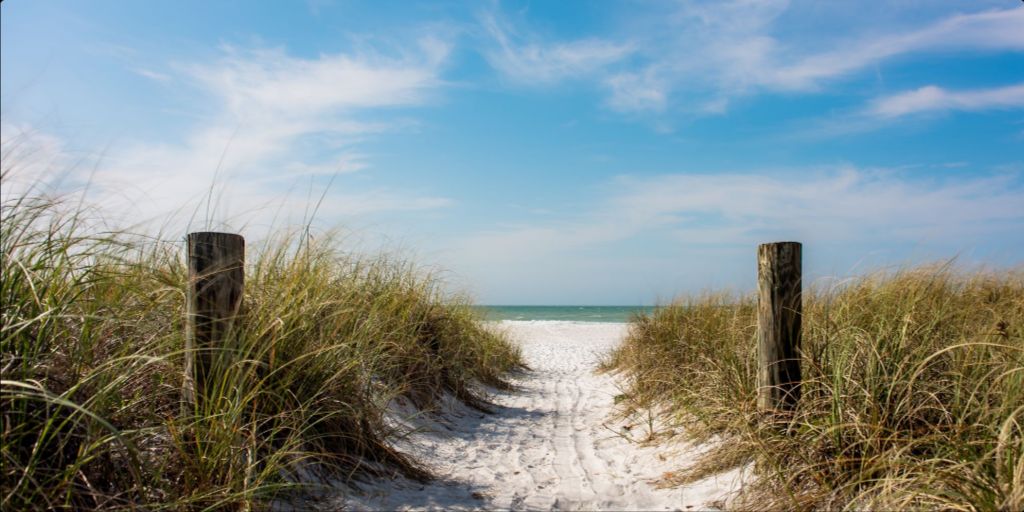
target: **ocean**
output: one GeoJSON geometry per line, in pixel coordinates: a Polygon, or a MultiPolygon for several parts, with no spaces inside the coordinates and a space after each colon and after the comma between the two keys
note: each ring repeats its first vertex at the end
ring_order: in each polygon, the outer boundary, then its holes
{"type": "Polygon", "coordinates": [[[487,320],[515,320],[528,321],[533,320],[599,322],[628,322],[632,316],[637,313],[649,314],[656,308],[652,306],[475,306],[481,311],[487,320]]]}

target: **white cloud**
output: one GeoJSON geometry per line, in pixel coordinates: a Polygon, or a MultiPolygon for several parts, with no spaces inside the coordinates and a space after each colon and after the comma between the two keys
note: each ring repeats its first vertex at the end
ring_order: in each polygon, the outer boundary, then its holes
{"type": "Polygon", "coordinates": [[[606,184],[609,194],[585,210],[509,224],[445,241],[436,256],[480,296],[483,303],[641,303],[707,288],[736,287],[749,290],[754,278],[754,248],[760,243],[778,240],[797,240],[805,243],[805,275],[813,277],[851,273],[855,267],[897,264],[968,253],[973,248],[997,252],[997,259],[1020,262],[1014,246],[1024,228],[1024,175],[1019,170],[996,174],[935,178],[887,169],[862,169],[848,166],[811,170],[771,170],[716,174],[674,174],[650,177],[623,177],[606,184]]]}
{"type": "Polygon", "coordinates": [[[89,181],[93,199],[127,221],[162,220],[165,216],[198,213],[199,221],[223,228],[274,218],[282,221],[307,212],[309,199],[317,199],[321,190],[334,180],[333,187],[320,211],[326,215],[356,215],[384,211],[432,209],[449,205],[449,199],[402,190],[354,188],[330,177],[368,168],[368,156],[358,151],[358,143],[363,137],[411,125],[407,118],[367,121],[360,118],[387,108],[424,104],[443,83],[439,77],[451,46],[436,39],[425,39],[397,57],[375,53],[323,54],[314,58],[293,57],[281,49],[246,50],[226,47],[218,61],[177,65],[175,80],[197,87],[196,106],[210,99],[209,114],[177,141],[161,143],[127,139],[112,146],[78,181],[89,181]]]}
{"type": "Polygon", "coordinates": [[[672,106],[672,101],[685,101],[681,109],[695,113],[712,114],[725,112],[730,98],[765,92],[812,92],[820,90],[831,82],[901,56],[931,52],[998,51],[1023,51],[1024,43],[1024,6],[948,15],[928,22],[895,20],[883,29],[874,29],[874,24],[835,33],[787,29],[788,15],[818,8],[813,4],[794,3],[784,0],[762,1],[734,0],[675,4],[667,10],[637,14],[629,25],[632,36],[628,44],[614,43],[607,39],[552,40],[533,35],[516,39],[514,31],[500,24],[495,16],[484,17],[484,26],[497,44],[497,49],[485,52],[492,65],[506,75],[527,83],[551,83],[567,77],[590,77],[609,92],[605,104],[616,111],[660,113],[672,106]]]}
{"type": "Polygon", "coordinates": [[[996,235],[1010,236],[1024,227],[1024,185],[1020,174],[940,179],[913,178],[902,172],[880,169],[859,169],[848,166],[812,172],[775,173],[675,174],[644,178],[621,177],[612,185],[616,192],[578,220],[514,226],[478,234],[463,241],[456,253],[497,258],[508,264],[537,261],[576,250],[597,250],[651,232],[662,238],[672,238],[691,246],[713,245],[750,246],[772,238],[810,239],[824,243],[932,242],[938,237],[964,237],[960,240],[996,235]]]}
{"type": "Polygon", "coordinates": [[[226,56],[215,65],[188,66],[189,73],[210,91],[220,96],[232,113],[243,119],[272,115],[287,118],[303,117],[355,108],[399,106],[422,103],[426,93],[441,84],[438,72],[450,49],[448,45],[432,38],[420,41],[420,54],[394,58],[371,55],[324,54],[315,59],[292,58],[281,49],[257,50],[241,50],[231,47],[225,47],[226,56]]]}
{"type": "Polygon", "coordinates": [[[1024,8],[1019,7],[966,14],[955,14],[923,26],[904,25],[887,32],[838,38],[833,40],[789,41],[775,35],[773,21],[789,7],[788,2],[766,3],[755,8],[746,1],[705,4],[698,10],[683,8],[682,22],[692,24],[695,18],[703,25],[692,32],[679,25],[676,39],[668,44],[677,51],[662,53],[682,57],[673,64],[675,84],[684,86],[691,82],[695,74],[706,77],[717,89],[718,94],[733,95],[765,90],[774,91],[815,91],[828,82],[898,56],[915,53],[941,51],[1024,51],[1024,8]],[[685,51],[697,47],[700,51],[685,51]]]}
{"type": "MultiPolygon", "coordinates": [[[[817,88],[822,81],[848,74],[896,56],[917,52],[949,50],[981,50],[1020,51],[1024,49],[1024,8],[1017,7],[1008,9],[950,16],[925,27],[904,32],[859,38],[832,50],[800,57],[795,64],[757,70],[760,80],[765,86],[785,90],[802,90],[817,88]]],[[[766,64],[783,64],[777,60],[766,64]]]]}
{"type": "Polygon", "coordinates": [[[36,192],[47,193],[54,183],[66,178],[73,164],[62,141],[57,137],[34,129],[28,125],[0,122],[0,175],[4,179],[0,192],[0,198],[4,199],[21,197],[32,188],[44,187],[36,192]]]}
{"type": "Polygon", "coordinates": [[[997,109],[1017,109],[1024,108],[1024,83],[999,88],[952,91],[933,85],[922,87],[914,90],[876,99],[869,110],[869,114],[881,117],[890,118],[925,112],[937,112],[953,110],[966,111],[979,111],[997,109]]]}
{"type": "Polygon", "coordinates": [[[545,42],[532,33],[522,37],[493,13],[481,15],[482,25],[498,46],[483,53],[491,65],[509,78],[521,84],[534,85],[547,85],[566,79],[581,79],[600,71],[607,66],[623,60],[634,51],[632,43],[617,43],[597,38],[590,38],[564,42],[545,42]]]}
{"type": "Polygon", "coordinates": [[[369,167],[366,155],[359,153],[347,153],[336,157],[333,161],[317,164],[310,164],[302,162],[292,162],[286,165],[285,170],[290,174],[297,176],[330,176],[357,172],[365,169],[369,167]]]}
{"type": "Polygon", "coordinates": [[[665,110],[668,102],[668,85],[665,81],[660,79],[654,69],[648,69],[641,73],[633,73],[625,72],[612,75],[605,79],[605,86],[611,91],[606,103],[611,109],[627,112],[640,112],[644,111],[661,112],[665,110]]]}
{"type": "Polygon", "coordinates": [[[135,73],[151,80],[159,82],[164,83],[168,82],[172,80],[171,76],[167,74],[154,71],[150,69],[140,67],[132,69],[135,73]]]}
{"type": "Polygon", "coordinates": [[[978,223],[1024,220],[1024,204],[1019,199],[1024,189],[1019,176],[976,177],[944,180],[910,179],[900,172],[885,170],[860,170],[850,166],[809,175],[803,173],[780,177],[748,174],[700,175],[675,175],[631,182],[627,180],[627,192],[614,199],[615,208],[641,220],[661,219],[678,227],[714,230],[719,224],[738,227],[750,233],[765,230],[799,230],[823,239],[885,238],[886,234],[924,238],[939,230],[949,234],[977,234],[978,223]],[[713,219],[677,222],[678,218],[713,219]]]}

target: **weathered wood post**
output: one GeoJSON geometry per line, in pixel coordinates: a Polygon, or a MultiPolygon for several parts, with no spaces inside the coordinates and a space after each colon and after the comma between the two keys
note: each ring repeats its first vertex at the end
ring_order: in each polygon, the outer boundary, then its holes
{"type": "Polygon", "coordinates": [[[187,234],[188,283],[186,303],[187,313],[184,397],[187,404],[194,404],[205,397],[209,373],[214,366],[214,360],[224,353],[219,350],[233,326],[241,306],[244,281],[244,238],[236,234],[213,232],[195,232],[187,234]]]}
{"type": "Polygon", "coordinates": [[[800,397],[801,374],[800,363],[802,300],[802,245],[798,242],[762,243],[758,248],[758,354],[759,358],[758,379],[758,407],[763,411],[788,411],[794,408],[800,397]]]}

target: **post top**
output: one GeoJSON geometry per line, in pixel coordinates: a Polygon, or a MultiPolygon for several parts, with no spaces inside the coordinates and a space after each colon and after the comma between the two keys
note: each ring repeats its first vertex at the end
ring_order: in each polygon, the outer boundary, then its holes
{"type": "Polygon", "coordinates": [[[762,247],[776,245],[791,245],[789,244],[798,245],[802,245],[801,242],[793,241],[780,241],[776,242],[768,242],[759,244],[759,247],[762,247]]]}
{"type": "Polygon", "coordinates": [[[186,235],[189,237],[205,237],[214,236],[233,237],[237,237],[242,238],[242,235],[235,233],[224,232],[208,231],[199,231],[197,232],[191,232],[186,235]]]}

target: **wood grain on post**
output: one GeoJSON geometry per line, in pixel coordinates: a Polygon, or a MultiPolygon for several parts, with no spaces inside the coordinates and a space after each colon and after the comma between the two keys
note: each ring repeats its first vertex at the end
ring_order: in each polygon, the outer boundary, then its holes
{"type": "Polygon", "coordinates": [[[187,235],[188,274],[186,346],[184,397],[187,403],[195,404],[197,399],[205,396],[210,371],[214,368],[214,361],[223,353],[221,349],[226,337],[232,328],[241,306],[244,281],[244,238],[236,234],[213,232],[195,232],[187,235]]]}
{"type": "Polygon", "coordinates": [[[762,243],[758,249],[758,354],[759,358],[758,379],[758,406],[763,411],[791,410],[799,400],[801,379],[800,358],[802,302],[801,296],[802,288],[802,245],[797,242],[762,243]]]}

